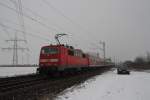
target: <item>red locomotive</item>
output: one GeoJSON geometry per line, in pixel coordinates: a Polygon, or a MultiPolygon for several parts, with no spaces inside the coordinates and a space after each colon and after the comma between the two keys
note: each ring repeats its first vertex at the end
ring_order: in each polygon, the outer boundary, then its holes
{"type": "Polygon", "coordinates": [[[72,70],[78,70],[87,69],[95,67],[98,67],[103,64],[101,59],[97,56],[92,56],[94,55],[84,53],[83,51],[79,49],[75,49],[71,46],[67,46],[59,44],[57,45],[53,45],[43,46],[41,49],[40,55],[39,64],[38,72],[41,73],[50,73],[63,71],[72,70]]]}

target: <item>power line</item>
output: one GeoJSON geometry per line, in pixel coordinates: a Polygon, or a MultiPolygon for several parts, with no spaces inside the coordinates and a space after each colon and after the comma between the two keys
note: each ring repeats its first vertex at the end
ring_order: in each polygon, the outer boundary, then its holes
{"type": "MultiPolygon", "coordinates": [[[[21,0],[18,0],[18,1],[14,1],[14,5],[15,5],[16,9],[19,12],[17,17],[18,17],[19,23],[20,24],[20,29],[23,31],[23,38],[24,38],[24,43],[26,43],[27,44],[27,38],[26,38],[26,29],[25,29],[25,23],[24,24],[23,11],[22,11],[22,3],[21,3],[21,0]]],[[[23,59],[24,57],[23,54],[24,53],[22,49],[22,64],[23,64],[23,59]]],[[[15,45],[15,42],[14,42],[14,45],[15,45]]],[[[16,55],[17,55],[17,52],[16,52],[16,55]]],[[[15,40],[17,40],[17,38],[15,40]]],[[[20,42],[20,41],[17,41],[20,42]]],[[[17,44],[17,42],[16,43],[17,44]]],[[[16,48],[18,48],[16,47],[16,48]]],[[[17,34],[16,34],[17,35],[17,34]]],[[[17,36],[16,36],[17,37],[17,36]]],[[[19,49],[18,49],[19,50],[19,49]]],[[[17,58],[16,59],[17,59],[17,58]]]]}
{"type": "MultiPolygon", "coordinates": [[[[1,40],[5,41],[5,37],[1,35],[0,37],[1,39],[0,40],[1,40]]],[[[4,31],[2,30],[1,30],[0,32],[0,33],[4,33],[2,32],[1,31],[4,31]]]]}
{"type": "MultiPolygon", "coordinates": [[[[28,11],[37,17],[38,17],[44,21],[49,22],[49,19],[45,17],[42,16],[36,12],[29,8],[23,6],[23,8],[27,11],[28,11]]],[[[65,30],[63,28],[53,23],[59,30],[65,30]]],[[[50,21],[50,23],[51,23],[51,22],[50,21]]]]}
{"type": "MultiPolygon", "coordinates": [[[[38,20],[37,20],[30,16],[24,13],[23,16],[37,23],[38,23],[48,29],[50,29],[50,27],[38,20]]],[[[19,12],[15,10],[15,9],[8,6],[6,4],[0,3],[0,5],[9,9],[17,13],[19,12]]],[[[55,28],[54,30],[58,32],[55,28]]],[[[67,32],[70,33],[72,32],[67,32]]]]}
{"type": "MultiPolygon", "coordinates": [[[[47,18],[42,16],[36,12],[29,8],[23,6],[23,8],[31,13],[37,17],[41,18],[43,21],[47,21],[48,23],[49,19],[47,18]]],[[[69,34],[70,37],[71,34],[75,34],[72,32],[66,31],[61,27],[53,23],[56,27],[58,27],[59,30],[63,30],[64,32],[69,34]]],[[[11,1],[13,0],[9,0],[11,1]]],[[[50,23],[51,23],[51,22],[50,21],[50,23]]]]}
{"type": "MultiPolygon", "coordinates": [[[[22,7],[30,12],[37,17],[37,16],[42,19],[46,21],[48,21],[48,19],[40,15],[36,12],[35,12],[32,10],[26,7],[22,6],[22,7]]],[[[59,29],[63,30],[65,29],[63,29],[59,26],[55,24],[55,27],[56,25],[59,29]]],[[[74,33],[66,31],[65,33],[74,34],[74,33]]],[[[10,0],[8,1],[12,1],[14,0],[10,0]]],[[[58,30],[57,32],[59,33],[58,30]]],[[[74,22],[73,24],[75,24],[74,22]]],[[[33,17],[32,16],[32,18],[33,18],[33,17]]]]}
{"type": "MultiPolygon", "coordinates": [[[[29,64],[29,56],[30,56],[32,52],[30,51],[32,48],[32,51],[34,51],[32,47],[28,42],[28,47],[31,47],[29,48],[31,49],[27,51],[31,53],[29,54],[30,53],[26,53],[26,55],[28,59],[27,60],[27,64],[29,64]]],[[[18,24],[10,20],[2,18],[4,19],[1,20],[5,20],[3,21],[13,24],[13,27],[15,25],[19,26],[21,24],[18,24]]],[[[24,60],[23,59],[25,58],[22,57],[22,63],[24,60]]],[[[38,38],[42,39],[40,37],[42,36],[38,36],[38,38]]],[[[35,35],[32,37],[36,38],[35,35]]],[[[8,27],[4,27],[7,29],[8,29],[8,27]]],[[[5,41],[4,38],[3,39],[2,37],[3,41],[5,41]]],[[[38,33],[37,31],[36,33],[38,33]]],[[[29,35],[28,33],[27,35],[29,35]]],[[[44,38],[43,40],[45,40],[44,38]]],[[[47,39],[46,41],[48,41],[47,39]]],[[[4,26],[4,25],[3,24],[3,26],[4,26]]],[[[30,28],[31,28],[31,27],[30,26],[30,28]]],[[[16,31],[16,30],[15,29],[15,31],[16,31]]],[[[27,32],[27,31],[26,30],[26,32],[27,32]]],[[[23,51],[22,50],[22,52],[23,52],[23,51]]]]}
{"type": "MultiPolygon", "coordinates": [[[[23,48],[18,46],[18,42],[24,41],[26,40],[18,39],[17,34],[16,32],[14,39],[5,40],[8,42],[13,42],[14,46],[13,44],[13,47],[2,48],[2,50],[13,50],[13,65],[17,65],[18,63],[18,50],[21,50],[23,53],[24,50],[28,50],[28,48],[23,48]]],[[[10,27],[3,24],[4,27],[14,30],[17,32],[23,32],[23,31],[13,28],[10,27]]],[[[33,36],[33,34],[29,33],[27,33],[31,35],[30,36],[32,35],[34,38],[35,36],[41,39],[41,37],[40,37],[36,35],[33,36]]],[[[23,62],[23,55],[22,57],[22,64],[23,62]]],[[[28,64],[28,59],[27,62],[28,64]]],[[[0,24],[1,26],[1,22],[0,24]]],[[[45,40],[46,39],[44,39],[44,40],[45,40]]],[[[43,38],[42,38],[42,39],[43,39],[43,38]]]]}
{"type": "MultiPolygon", "coordinates": [[[[55,10],[56,12],[67,20],[79,29],[83,31],[81,32],[87,33],[85,34],[90,34],[92,33],[88,31],[84,28],[78,23],[74,21],[69,17],[65,15],[62,11],[58,9],[49,2],[51,1],[45,0],[40,0],[51,9],[55,10]]],[[[77,34],[76,35],[79,39],[81,36],[77,34]]],[[[69,32],[66,33],[74,34],[75,33],[69,32]]]]}
{"type": "Polygon", "coordinates": [[[3,30],[7,35],[10,39],[11,38],[10,35],[10,34],[7,30],[4,24],[1,22],[0,26],[1,26],[3,30]]]}
{"type": "MultiPolygon", "coordinates": [[[[28,11],[37,17],[38,17],[44,21],[49,22],[51,23],[48,18],[45,17],[40,15],[40,14],[36,12],[29,8],[22,6],[24,10],[25,9],[27,11],[28,11]]],[[[53,23],[55,27],[56,26],[59,30],[63,30],[65,33],[74,34],[71,32],[65,31],[63,28],[58,25],[53,23]]],[[[11,1],[13,0],[9,0],[11,1]]]]}
{"type": "MultiPolygon", "coordinates": [[[[25,49],[26,51],[26,48],[18,47],[18,42],[23,41],[27,40],[26,39],[25,34],[26,34],[25,29],[23,16],[24,16],[30,19],[31,20],[32,20],[39,23],[40,24],[44,26],[47,26],[48,30],[50,27],[49,27],[45,24],[41,22],[38,20],[37,20],[30,16],[26,14],[23,14],[22,9],[22,7],[21,0],[18,0],[18,5],[17,2],[14,3],[16,7],[16,11],[15,9],[8,6],[2,3],[0,3],[2,6],[7,8],[11,10],[16,12],[17,14],[18,12],[18,17],[20,25],[22,29],[23,30],[19,30],[8,26],[1,24],[1,27],[3,25],[3,27],[7,27],[7,28],[15,30],[16,32],[20,32],[23,33],[24,37],[25,40],[22,40],[18,39],[17,34],[16,34],[14,39],[6,40],[9,42],[14,42],[14,46],[13,47],[3,48],[3,50],[13,50],[13,64],[16,65],[18,64],[18,50],[24,51],[25,49]]],[[[41,36],[34,35],[34,38],[35,36],[41,39],[41,36]]],[[[33,34],[30,33],[30,36],[33,36],[33,34]]]]}
{"type": "MultiPolygon", "coordinates": [[[[23,16],[37,23],[38,23],[49,30],[50,29],[54,31],[59,32],[57,29],[47,26],[46,24],[41,22],[38,20],[37,20],[30,16],[24,13],[23,12],[23,16]]],[[[13,8],[8,6],[8,5],[5,4],[0,2],[0,5],[13,11],[17,13],[20,13],[15,9],[13,8]]]]}
{"type": "MultiPolygon", "coordinates": [[[[42,37],[38,35],[33,34],[30,32],[25,32],[29,34],[26,35],[29,35],[35,38],[38,38],[46,41],[50,41],[48,40],[50,39],[42,37]]],[[[5,27],[16,31],[24,33],[22,32],[24,31],[14,28],[4,25],[5,27]]],[[[1,21],[0,24],[1,26],[1,21]]]]}
{"type": "MultiPolygon", "coordinates": [[[[8,6],[2,3],[0,3],[0,5],[1,5],[9,9],[14,11],[14,12],[18,13],[19,12],[15,10],[15,9],[8,6]]],[[[34,21],[36,21],[38,24],[39,21],[40,22],[39,20],[38,22],[37,22],[37,21],[37,20],[32,17],[28,15],[24,14],[24,16],[34,21]]],[[[68,32],[66,33],[70,33],[72,32],[68,32]]],[[[44,17],[42,17],[43,18],[44,20],[44,17]]],[[[43,23],[40,23],[40,25],[41,24],[43,23]]],[[[48,26],[47,28],[49,29],[48,26]]],[[[59,33],[58,30],[57,32],[59,33]]],[[[13,0],[9,0],[11,1],[13,0]]],[[[40,15],[40,17],[41,17],[41,16],[40,15]]],[[[45,20],[46,20],[47,19],[45,19],[45,20]]],[[[44,23],[44,25],[45,25],[45,24],[44,23]]]]}
{"type": "Polygon", "coordinates": [[[18,0],[18,11],[19,11],[18,15],[20,24],[23,31],[24,38],[26,41],[26,32],[24,20],[23,15],[22,4],[21,0],[18,0]]]}
{"type": "MultiPolygon", "coordinates": [[[[20,26],[20,24],[18,24],[10,20],[2,18],[2,20],[5,20],[5,23],[9,23],[17,26],[20,26]]],[[[32,31],[34,33],[39,33],[39,32],[33,29],[28,25],[29,26],[28,30],[29,28],[31,32],[32,31]]],[[[27,31],[26,32],[27,34],[27,31]]]]}
{"type": "Polygon", "coordinates": [[[28,48],[23,48],[18,46],[18,43],[21,42],[27,43],[26,37],[26,33],[25,28],[24,21],[22,13],[22,7],[21,0],[18,0],[18,2],[14,2],[14,4],[16,8],[17,11],[19,12],[17,17],[18,17],[20,29],[22,29],[24,38],[23,40],[19,39],[18,40],[17,31],[16,32],[14,39],[5,40],[8,42],[13,42],[14,45],[12,46],[14,47],[2,48],[4,50],[13,50],[13,65],[18,65],[18,56],[19,58],[18,54],[18,50],[21,50],[22,52],[22,65],[23,63],[23,57],[24,59],[23,52],[24,50],[28,50],[28,48]]]}
{"type": "Polygon", "coordinates": [[[69,17],[67,16],[61,11],[52,5],[49,1],[45,0],[40,0],[49,7],[53,9],[62,16],[74,25],[83,30],[90,34],[91,33],[86,30],[79,24],[75,22],[69,17]]]}
{"type": "Polygon", "coordinates": [[[18,10],[18,16],[20,27],[23,31],[24,38],[26,41],[26,32],[24,20],[23,15],[22,4],[21,0],[16,0],[18,1],[14,0],[9,0],[15,5],[17,12],[18,10]]]}

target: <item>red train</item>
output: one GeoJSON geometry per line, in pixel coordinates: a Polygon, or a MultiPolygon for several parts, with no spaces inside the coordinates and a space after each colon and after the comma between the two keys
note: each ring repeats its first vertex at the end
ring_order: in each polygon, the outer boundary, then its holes
{"type": "Polygon", "coordinates": [[[71,46],[59,45],[50,45],[46,46],[43,46],[41,49],[39,61],[39,65],[38,72],[41,73],[48,73],[64,71],[69,70],[79,70],[91,68],[96,67],[100,67],[98,66],[103,65],[103,61],[96,55],[95,56],[90,54],[85,53],[81,50],[79,49],[75,49],[71,46]]]}

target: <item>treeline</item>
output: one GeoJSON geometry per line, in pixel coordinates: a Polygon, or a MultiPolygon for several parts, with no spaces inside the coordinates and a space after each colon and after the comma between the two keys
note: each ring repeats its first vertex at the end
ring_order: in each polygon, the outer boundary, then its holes
{"type": "Polygon", "coordinates": [[[150,69],[150,53],[149,52],[145,55],[147,56],[139,56],[134,59],[134,61],[130,61],[130,60],[123,62],[131,68],[138,69],[150,69]]]}

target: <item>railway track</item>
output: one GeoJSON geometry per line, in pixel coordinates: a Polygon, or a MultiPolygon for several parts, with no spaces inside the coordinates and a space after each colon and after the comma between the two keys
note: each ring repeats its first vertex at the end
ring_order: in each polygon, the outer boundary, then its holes
{"type": "Polygon", "coordinates": [[[75,75],[70,75],[66,77],[66,76],[63,77],[51,78],[48,76],[33,75],[25,76],[21,78],[21,77],[16,78],[0,79],[0,100],[35,100],[40,97],[40,98],[44,96],[43,95],[47,94],[52,96],[50,97],[53,98],[57,94],[62,91],[66,88],[76,84],[78,84],[93,76],[94,76],[103,72],[102,70],[94,70],[96,71],[91,71],[84,73],[85,72],[75,75]]]}
{"type": "Polygon", "coordinates": [[[46,76],[34,75],[30,75],[28,76],[20,77],[16,78],[18,77],[11,79],[12,78],[1,79],[0,84],[0,96],[3,95],[4,95],[15,92],[16,91],[23,89],[28,88],[33,85],[35,84],[39,84],[45,82],[43,81],[48,81],[48,77],[46,76]]]}

